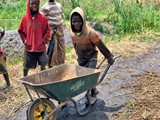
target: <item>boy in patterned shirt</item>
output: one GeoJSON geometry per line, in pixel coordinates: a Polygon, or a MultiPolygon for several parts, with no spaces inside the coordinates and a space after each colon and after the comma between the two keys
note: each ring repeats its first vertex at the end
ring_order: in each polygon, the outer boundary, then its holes
{"type": "Polygon", "coordinates": [[[54,0],[50,0],[42,6],[41,11],[40,9],[41,14],[45,15],[49,23],[51,30],[50,40],[48,46],[47,54],[49,59],[48,64],[49,68],[53,67],[55,65],[63,64],[65,61],[65,43],[63,29],[62,24],[64,21],[64,15],[61,8],[61,4],[57,2],[54,0]]]}

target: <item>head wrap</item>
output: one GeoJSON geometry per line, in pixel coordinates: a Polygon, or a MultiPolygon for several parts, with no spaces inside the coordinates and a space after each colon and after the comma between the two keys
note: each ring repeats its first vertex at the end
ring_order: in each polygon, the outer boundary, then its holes
{"type": "Polygon", "coordinates": [[[4,33],[4,30],[1,26],[0,29],[0,33],[4,33]]]}

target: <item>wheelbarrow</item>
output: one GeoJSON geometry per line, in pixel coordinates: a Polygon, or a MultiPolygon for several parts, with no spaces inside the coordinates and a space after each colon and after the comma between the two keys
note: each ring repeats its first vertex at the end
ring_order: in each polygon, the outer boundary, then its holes
{"type": "MultiPolygon", "coordinates": [[[[64,106],[69,102],[73,102],[74,105],[77,113],[81,116],[82,116],[88,113],[91,107],[91,104],[89,94],[92,88],[93,88],[100,84],[103,80],[111,65],[109,63],[106,67],[103,73],[100,78],[100,75],[101,71],[102,70],[83,67],[72,64],[64,64],[57,66],[41,72],[22,78],[18,81],[22,83],[25,87],[32,102],[29,106],[27,112],[27,120],[56,120],[56,116],[55,112],[60,108],[64,106]],[[80,111],[78,108],[77,102],[72,98],[82,93],[87,92],[86,96],[88,105],[86,107],[84,111],[80,111]],[[29,90],[30,89],[31,89],[35,91],[38,97],[35,101],[33,98],[29,90]],[[55,104],[50,100],[55,100],[61,103],[57,106],[53,105],[55,104]],[[41,98],[40,94],[44,96],[44,98],[41,98]]],[[[121,56],[122,55],[119,55],[114,58],[115,59],[121,56]]]]}

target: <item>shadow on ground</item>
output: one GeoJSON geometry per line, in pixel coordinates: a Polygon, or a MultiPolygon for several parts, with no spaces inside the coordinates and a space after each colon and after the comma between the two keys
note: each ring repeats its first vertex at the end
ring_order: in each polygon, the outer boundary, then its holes
{"type": "MultiPolygon", "coordinates": [[[[97,99],[96,103],[91,108],[91,109],[88,114],[84,115],[85,116],[80,116],[77,114],[75,109],[73,103],[68,103],[66,108],[62,109],[57,111],[57,120],[76,120],[74,119],[79,120],[109,120],[109,118],[106,113],[107,112],[115,112],[119,110],[123,107],[125,106],[123,105],[118,106],[114,107],[111,107],[107,106],[105,102],[103,100],[99,99],[97,99]]],[[[80,110],[84,109],[85,107],[85,103],[86,99],[84,98],[82,98],[82,99],[78,101],[78,105],[80,110]]]]}

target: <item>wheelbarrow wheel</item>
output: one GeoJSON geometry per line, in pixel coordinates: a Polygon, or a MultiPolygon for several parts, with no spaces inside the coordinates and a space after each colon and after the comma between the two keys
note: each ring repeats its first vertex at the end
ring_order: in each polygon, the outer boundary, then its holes
{"type": "MultiPolygon", "coordinates": [[[[43,105],[41,103],[39,99],[36,100],[29,105],[27,112],[27,120],[43,120],[45,116],[46,116],[55,109],[55,104],[54,106],[53,102],[48,99],[44,98],[41,98],[43,105]],[[43,107],[44,104],[45,110],[43,107]]],[[[51,120],[56,120],[56,115],[55,113],[48,119],[51,120]]]]}

